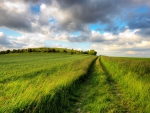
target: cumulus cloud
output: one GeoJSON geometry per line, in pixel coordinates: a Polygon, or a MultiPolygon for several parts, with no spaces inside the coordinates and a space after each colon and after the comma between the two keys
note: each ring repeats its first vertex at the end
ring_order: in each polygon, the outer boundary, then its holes
{"type": "Polygon", "coordinates": [[[4,33],[2,32],[0,32],[0,45],[9,45],[10,43],[8,39],[4,33]]]}
{"type": "MultiPolygon", "coordinates": [[[[2,4],[0,6],[0,13],[2,16],[0,19],[0,25],[16,29],[22,29],[25,31],[29,31],[33,32],[38,29],[34,28],[35,23],[39,28],[43,25],[47,25],[47,27],[51,18],[51,17],[55,18],[57,22],[57,30],[78,31],[84,31],[84,32],[89,29],[87,29],[87,24],[92,23],[100,22],[104,24],[107,24],[110,32],[114,32],[118,30],[118,26],[114,25],[114,19],[122,17],[125,12],[126,14],[125,10],[127,7],[131,8],[132,4],[136,4],[136,5],[140,3],[140,0],[136,1],[137,0],[129,0],[125,1],[115,0],[110,1],[102,0],[94,0],[96,1],[90,0],[62,0],[64,1],[58,0],[43,0],[45,1],[39,0],[24,0],[24,2],[21,2],[16,0],[12,1],[8,0],[7,2],[3,0],[2,0],[2,4]],[[30,10],[30,4],[28,3],[35,4],[41,4],[40,9],[40,14],[37,16],[33,15],[31,11],[30,10]]],[[[129,21],[129,25],[132,29],[134,25],[135,26],[139,26],[134,24],[136,23],[130,22],[129,21]]],[[[147,2],[149,1],[144,1],[147,2]]]]}
{"type": "MultiPolygon", "coordinates": [[[[91,48],[92,47],[101,53],[104,53],[109,55],[111,54],[136,55],[140,52],[140,54],[145,54],[144,51],[149,51],[150,31],[150,13],[149,15],[150,7],[150,0],[110,0],[112,1],[104,0],[20,0],[2,0],[0,6],[0,27],[6,27],[13,30],[17,31],[22,34],[22,36],[16,37],[12,36],[8,37],[3,33],[0,34],[0,40],[1,48],[13,48],[32,47],[45,46],[46,41],[49,40],[63,41],[71,43],[72,42],[82,43],[85,42],[92,44],[91,48]],[[90,28],[90,24],[96,24],[99,23],[99,28],[96,30],[90,28]],[[39,8],[33,12],[32,10],[32,6],[39,8]],[[80,32],[78,35],[74,34],[74,32],[80,32]],[[103,29],[100,25],[105,26],[103,29]]],[[[57,46],[61,47],[62,43],[57,46]]]]}
{"type": "Polygon", "coordinates": [[[31,30],[31,22],[29,17],[28,19],[27,11],[26,6],[24,4],[16,3],[15,4],[12,0],[12,2],[5,2],[0,4],[0,16],[1,14],[0,21],[0,26],[4,26],[10,28],[16,29],[31,30]]]}
{"type": "MultiPolygon", "coordinates": [[[[93,45],[90,47],[95,49],[98,50],[99,54],[104,55],[102,54],[113,55],[114,53],[114,56],[143,56],[145,55],[145,57],[147,56],[148,58],[149,54],[146,54],[149,52],[150,48],[150,39],[146,39],[140,36],[135,34],[135,33],[137,30],[130,32],[129,29],[123,32],[118,34],[117,37],[118,37],[117,40],[112,40],[112,42],[110,43],[106,42],[96,43],[91,44],[93,45]]],[[[116,36],[114,35],[110,34],[114,37],[116,36]]]]}
{"type": "MultiPolygon", "coordinates": [[[[2,4],[0,6],[0,14],[2,15],[0,19],[0,26],[3,26],[15,29],[31,32],[40,31],[40,27],[44,25],[49,27],[50,31],[54,28],[53,26],[49,26],[49,19],[50,21],[53,17],[56,21],[52,23],[55,23],[55,28],[58,31],[63,31],[65,30],[69,32],[74,31],[88,31],[88,26],[87,24],[93,23],[100,22],[103,24],[107,24],[107,30],[111,32],[117,32],[117,30],[119,30],[118,26],[114,25],[114,19],[121,17],[125,12],[126,7],[130,7],[131,5],[129,4],[134,3],[139,3],[136,1],[131,1],[129,0],[125,1],[111,0],[113,1],[99,0],[94,1],[92,0],[63,0],[64,1],[59,0],[53,1],[55,0],[43,0],[45,1],[39,0],[27,0],[23,2],[20,2],[16,0],[12,1],[8,0],[7,2],[3,0],[2,4]],[[34,15],[30,10],[30,4],[28,3],[35,4],[41,4],[40,7],[40,14],[38,15],[34,15]]],[[[131,27],[135,26],[133,22],[129,22],[129,26],[131,27]]]]}
{"type": "Polygon", "coordinates": [[[39,14],[41,15],[33,13],[31,9],[30,8],[31,5],[26,3],[29,3],[27,2],[23,2],[15,0],[13,1],[9,1],[10,0],[6,1],[3,1],[0,5],[0,16],[1,14],[0,21],[0,26],[4,27],[8,27],[8,28],[16,30],[23,33],[29,32],[30,33],[39,32],[41,31],[41,27],[46,26],[44,25],[48,26],[49,22],[48,21],[48,15],[44,15],[43,13],[39,14]]]}
{"type": "Polygon", "coordinates": [[[12,36],[9,36],[9,37],[4,34],[5,33],[0,32],[0,50],[12,49],[16,48],[15,49],[25,48],[40,47],[45,47],[46,45],[47,35],[43,35],[42,33],[31,34],[33,33],[27,33],[21,36],[16,37],[12,36]]]}
{"type": "Polygon", "coordinates": [[[103,43],[108,42],[106,43],[110,42],[108,43],[114,42],[118,40],[118,36],[114,35],[111,33],[107,33],[101,34],[97,31],[92,31],[91,37],[90,37],[89,41],[94,42],[100,43],[99,42],[103,43]]]}

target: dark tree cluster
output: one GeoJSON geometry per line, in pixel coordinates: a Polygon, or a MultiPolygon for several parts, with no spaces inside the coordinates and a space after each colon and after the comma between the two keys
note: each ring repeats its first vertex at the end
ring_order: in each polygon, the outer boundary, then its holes
{"type": "Polygon", "coordinates": [[[12,50],[0,51],[0,54],[4,54],[15,53],[23,53],[24,51],[25,50],[21,49],[16,50],[18,49],[14,49],[11,51],[12,50]]]}
{"type": "Polygon", "coordinates": [[[37,52],[52,53],[61,53],[76,54],[86,54],[91,55],[95,55],[98,53],[94,50],[84,51],[80,50],[82,51],[73,49],[59,48],[29,48],[27,49],[17,49],[2,51],[0,51],[0,54],[4,54],[15,53],[28,53],[37,52]]]}

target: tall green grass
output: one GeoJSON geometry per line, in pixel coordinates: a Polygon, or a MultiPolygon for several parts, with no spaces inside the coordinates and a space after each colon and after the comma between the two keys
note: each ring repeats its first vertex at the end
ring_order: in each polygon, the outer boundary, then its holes
{"type": "Polygon", "coordinates": [[[128,103],[127,105],[131,112],[134,113],[149,113],[150,111],[150,61],[149,59],[125,58],[109,57],[105,56],[101,56],[101,61],[102,63],[105,67],[114,80],[118,83],[121,91],[124,95],[123,96],[128,103]]]}
{"type": "Polygon", "coordinates": [[[72,103],[69,110],[66,111],[66,113],[125,113],[129,111],[122,105],[122,101],[118,96],[118,91],[115,86],[114,82],[104,70],[99,61],[99,59],[97,59],[91,66],[88,72],[88,74],[85,80],[77,87],[76,88],[69,96],[71,102],[69,103],[72,103]]]}
{"type": "Polygon", "coordinates": [[[63,107],[67,106],[67,95],[69,87],[73,87],[73,83],[77,80],[82,76],[86,74],[87,71],[89,66],[95,58],[94,56],[81,55],[55,54],[30,53],[29,53],[27,54],[17,54],[1,55],[0,58],[0,112],[4,113],[23,112],[54,112],[52,113],[58,112],[63,109],[63,107]]]}
{"type": "Polygon", "coordinates": [[[108,80],[108,76],[103,69],[99,61],[99,59],[97,59],[93,66],[92,68],[91,66],[91,72],[87,81],[81,86],[80,93],[82,99],[80,100],[79,101],[80,105],[78,105],[78,110],[79,110],[83,113],[116,113],[120,113],[124,111],[124,109],[118,104],[120,104],[118,98],[114,93],[112,90],[113,90],[113,88],[109,82],[108,80]]]}

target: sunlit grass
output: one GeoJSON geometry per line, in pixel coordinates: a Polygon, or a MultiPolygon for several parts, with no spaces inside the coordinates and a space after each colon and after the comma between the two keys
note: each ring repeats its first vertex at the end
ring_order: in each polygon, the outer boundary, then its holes
{"type": "MultiPolygon", "coordinates": [[[[1,55],[0,58],[0,70],[1,68],[0,75],[0,112],[9,112],[7,113],[16,112],[22,112],[20,111],[32,112],[41,111],[46,112],[43,109],[42,104],[44,106],[45,105],[41,103],[46,103],[46,101],[52,102],[51,101],[52,99],[57,98],[57,94],[64,87],[69,87],[73,82],[86,73],[90,64],[93,60],[95,58],[94,56],[80,55],[57,54],[52,54],[32,53],[28,53],[26,54],[17,54],[1,55]]],[[[50,107],[44,108],[47,109],[52,109],[51,106],[53,105],[46,105],[50,107]]],[[[55,100],[53,104],[57,104],[55,102],[55,100]]],[[[62,92],[62,96],[64,95],[62,92]]],[[[54,110],[57,109],[56,107],[54,110]]]]}
{"type": "Polygon", "coordinates": [[[71,96],[71,99],[75,100],[75,102],[73,101],[73,105],[68,112],[69,113],[74,113],[78,112],[85,113],[122,113],[126,110],[120,105],[120,100],[114,92],[114,85],[113,87],[109,80],[108,82],[108,77],[107,73],[103,70],[103,68],[100,63],[99,60],[98,58],[95,63],[90,67],[90,71],[89,71],[87,80],[78,87],[79,88],[75,90],[71,96]]]}
{"type": "Polygon", "coordinates": [[[124,58],[106,57],[102,56],[101,59],[101,60],[103,64],[111,75],[114,80],[119,84],[120,88],[124,95],[124,97],[128,103],[129,107],[131,111],[137,113],[137,112],[142,113],[146,113],[150,112],[150,81],[149,83],[150,77],[150,61],[149,59],[135,58],[124,58]]]}

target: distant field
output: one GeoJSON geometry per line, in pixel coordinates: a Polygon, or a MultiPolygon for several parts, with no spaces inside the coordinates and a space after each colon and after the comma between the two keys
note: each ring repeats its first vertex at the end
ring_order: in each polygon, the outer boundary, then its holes
{"type": "Polygon", "coordinates": [[[146,58],[136,57],[117,57],[115,58],[120,58],[129,59],[142,60],[146,60],[150,61],[150,58],[146,58]]]}
{"type": "MultiPolygon", "coordinates": [[[[57,104],[54,102],[59,101],[60,106],[61,105],[61,101],[66,102],[62,100],[57,100],[58,95],[55,99],[55,94],[56,96],[59,91],[61,92],[63,87],[68,87],[76,80],[82,76],[87,73],[88,68],[92,62],[96,57],[95,56],[83,55],[76,55],[53,53],[23,53],[19,54],[14,54],[0,55],[0,113],[7,112],[5,113],[20,112],[35,112],[37,111],[42,112],[46,112],[46,110],[50,110],[51,109],[55,110],[57,105],[52,105],[52,103],[57,104]],[[45,104],[48,102],[46,101],[51,102],[51,105],[49,105],[45,104]],[[50,109],[49,106],[51,106],[52,107],[50,109]]],[[[62,92],[62,98],[65,94],[66,93],[63,94],[62,92]]]]}

